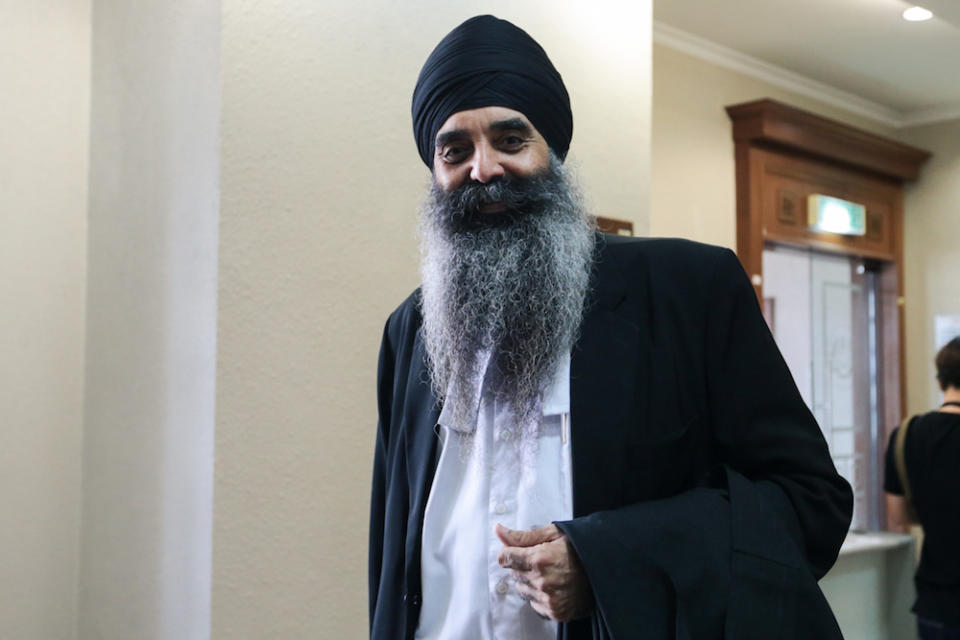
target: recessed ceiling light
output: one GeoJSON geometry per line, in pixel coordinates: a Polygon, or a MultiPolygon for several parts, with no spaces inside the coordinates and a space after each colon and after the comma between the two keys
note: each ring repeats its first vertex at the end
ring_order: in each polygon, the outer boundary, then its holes
{"type": "Polygon", "coordinates": [[[902,15],[905,20],[910,21],[924,21],[933,17],[933,13],[925,8],[919,6],[915,6],[905,10],[902,15]]]}

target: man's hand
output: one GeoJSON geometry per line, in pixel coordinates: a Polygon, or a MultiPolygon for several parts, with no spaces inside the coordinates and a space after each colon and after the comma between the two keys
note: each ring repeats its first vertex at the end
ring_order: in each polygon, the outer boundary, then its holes
{"type": "Polygon", "coordinates": [[[577,555],[564,534],[553,524],[535,529],[522,531],[512,530],[497,524],[494,531],[504,545],[497,558],[501,567],[512,569],[518,591],[540,615],[562,623],[588,615],[593,608],[593,598],[588,580],[577,555]]]}

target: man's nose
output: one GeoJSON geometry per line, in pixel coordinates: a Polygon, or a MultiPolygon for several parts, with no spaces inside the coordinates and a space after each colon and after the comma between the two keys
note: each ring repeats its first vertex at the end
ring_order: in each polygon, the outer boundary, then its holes
{"type": "Polygon", "coordinates": [[[480,145],[476,149],[472,162],[470,177],[473,180],[484,184],[501,177],[506,173],[500,162],[499,152],[487,145],[480,145]]]}

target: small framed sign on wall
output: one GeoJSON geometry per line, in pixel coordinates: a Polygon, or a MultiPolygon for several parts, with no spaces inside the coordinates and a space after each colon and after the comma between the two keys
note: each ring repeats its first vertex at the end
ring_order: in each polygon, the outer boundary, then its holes
{"type": "Polygon", "coordinates": [[[626,236],[633,236],[633,223],[628,221],[602,217],[596,217],[598,231],[605,233],[626,236]]]}

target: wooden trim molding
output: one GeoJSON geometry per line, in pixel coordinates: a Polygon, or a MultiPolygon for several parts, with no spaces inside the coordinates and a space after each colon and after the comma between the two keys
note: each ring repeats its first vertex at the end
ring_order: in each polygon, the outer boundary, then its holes
{"type": "Polygon", "coordinates": [[[733,124],[733,135],[735,142],[783,147],[900,180],[914,180],[919,174],[920,167],[932,156],[929,152],[885,138],[767,98],[726,107],[726,111],[733,124]]]}

